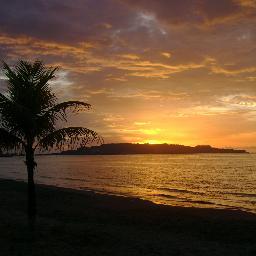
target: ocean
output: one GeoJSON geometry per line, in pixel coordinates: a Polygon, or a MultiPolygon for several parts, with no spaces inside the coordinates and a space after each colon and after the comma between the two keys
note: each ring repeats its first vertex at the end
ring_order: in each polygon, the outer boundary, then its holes
{"type": "MultiPolygon", "coordinates": [[[[256,154],[195,154],[191,155],[130,155],[66,156],[55,155],[37,156],[36,159],[38,166],[35,172],[35,177],[36,183],[51,185],[82,190],[89,190],[102,193],[141,198],[160,204],[189,207],[238,209],[256,213],[256,154]]],[[[20,180],[26,180],[26,169],[24,163],[24,157],[11,157],[7,158],[0,158],[0,178],[20,180]]]]}

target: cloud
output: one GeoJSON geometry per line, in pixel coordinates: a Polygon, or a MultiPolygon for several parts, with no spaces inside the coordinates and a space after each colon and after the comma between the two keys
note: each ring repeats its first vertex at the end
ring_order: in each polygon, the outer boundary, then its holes
{"type": "Polygon", "coordinates": [[[122,58],[132,60],[137,60],[141,58],[137,55],[133,54],[123,54],[119,56],[122,58]]]}
{"type": "Polygon", "coordinates": [[[216,74],[222,74],[230,76],[233,76],[245,73],[255,73],[256,71],[256,66],[254,67],[241,68],[235,69],[228,69],[218,66],[213,66],[211,69],[212,72],[216,74]]]}
{"type": "Polygon", "coordinates": [[[170,58],[171,57],[171,53],[167,52],[162,52],[161,55],[167,58],[170,58]]]}
{"type": "Polygon", "coordinates": [[[234,108],[251,110],[255,111],[256,109],[256,95],[249,95],[242,94],[238,95],[230,95],[226,96],[221,99],[223,102],[233,107],[234,108]]]}
{"type": "Polygon", "coordinates": [[[139,126],[149,125],[152,123],[148,122],[143,122],[138,121],[134,122],[134,125],[139,126]]]}
{"type": "Polygon", "coordinates": [[[19,56],[23,56],[27,57],[35,55],[47,56],[52,55],[62,57],[67,55],[71,56],[75,56],[76,58],[85,57],[88,52],[88,49],[96,47],[92,42],[83,42],[79,43],[75,46],[70,45],[62,43],[58,43],[51,41],[40,40],[35,38],[25,36],[15,37],[3,34],[0,34],[0,44],[7,47],[15,52],[19,56]]]}
{"type": "Polygon", "coordinates": [[[239,0],[239,3],[243,6],[256,8],[256,1],[254,0],[239,0]]]}
{"type": "Polygon", "coordinates": [[[170,25],[214,25],[218,24],[250,17],[255,17],[255,1],[218,0],[214,1],[210,0],[182,0],[184,1],[176,0],[170,1],[160,0],[156,1],[152,0],[121,0],[130,6],[139,10],[154,14],[155,14],[158,19],[170,25]]]}
{"type": "Polygon", "coordinates": [[[80,41],[100,35],[103,40],[110,32],[113,27],[117,28],[124,25],[128,20],[122,17],[126,17],[131,14],[119,4],[113,4],[113,1],[109,0],[102,0],[98,1],[90,0],[67,0],[63,1],[61,0],[41,1],[26,0],[22,1],[6,1],[1,4],[0,15],[1,31],[13,35],[26,35],[37,38],[62,42],[75,42],[80,41]]]}
{"type": "MultiPolygon", "coordinates": [[[[71,124],[85,125],[100,132],[108,142],[128,141],[133,142],[151,141],[174,142],[188,144],[211,143],[221,145],[244,144],[235,139],[236,134],[249,134],[239,138],[254,138],[252,132],[256,128],[255,109],[255,78],[256,6],[254,0],[174,0],[170,1],[162,0],[54,0],[2,1],[0,12],[0,57],[11,65],[19,59],[42,59],[47,65],[60,66],[60,73],[52,85],[61,99],[76,99],[88,101],[95,107],[91,115],[83,114],[71,119],[71,124]]],[[[3,92],[5,81],[0,78],[0,90],[3,92]]]]}
{"type": "MultiPolygon", "coordinates": [[[[9,48],[8,56],[14,59],[18,57],[28,58],[29,59],[50,57],[54,57],[53,65],[61,66],[69,71],[85,73],[99,71],[105,68],[113,68],[125,71],[127,76],[143,77],[148,78],[167,78],[172,74],[186,71],[188,70],[201,68],[205,66],[205,62],[199,63],[189,63],[177,65],[171,65],[143,59],[137,55],[133,54],[111,55],[107,58],[96,53],[95,54],[95,49],[103,47],[96,43],[88,42],[78,43],[74,45],[45,41],[29,37],[13,37],[5,35],[0,35],[0,44],[9,48]]],[[[124,77],[120,79],[124,81],[124,77]]]]}

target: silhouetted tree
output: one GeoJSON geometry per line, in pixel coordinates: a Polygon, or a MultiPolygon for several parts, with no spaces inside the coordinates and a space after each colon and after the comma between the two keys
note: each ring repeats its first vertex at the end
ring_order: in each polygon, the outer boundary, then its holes
{"type": "Polygon", "coordinates": [[[90,104],[79,101],[70,101],[58,103],[55,95],[49,86],[49,81],[55,77],[56,68],[45,66],[40,60],[33,63],[21,60],[12,69],[3,61],[3,70],[8,82],[6,94],[0,93],[0,148],[3,150],[9,150],[22,151],[25,153],[28,179],[28,207],[27,211],[30,223],[33,225],[36,217],[36,200],[34,178],[34,172],[36,165],[34,155],[36,149],[45,150],[52,148],[62,149],[65,144],[71,145],[72,147],[76,147],[87,144],[88,142],[101,140],[97,133],[89,129],[82,127],[66,127],[61,129],[57,129],[56,124],[58,120],[67,121],[67,110],[70,109],[74,112],[84,109],[90,109],[90,104]]]}

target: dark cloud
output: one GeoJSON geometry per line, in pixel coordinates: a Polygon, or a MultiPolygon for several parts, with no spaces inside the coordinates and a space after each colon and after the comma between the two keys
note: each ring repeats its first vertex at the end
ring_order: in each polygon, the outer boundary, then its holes
{"type": "Polygon", "coordinates": [[[157,1],[153,0],[121,0],[129,5],[138,9],[138,10],[145,11],[155,14],[159,19],[171,25],[180,25],[184,24],[195,25],[202,25],[212,23],[221,23],[228,19],[237,18],[244,18],[250,16],[255,16],[255,7],[252,5],[242,5],[242,1],[234,0],[174,0],[170,1],[160,0],[157,1]]]}
{"type": "Polygon", "coordinates": [[[131,18],[129,11],[120,4],[113,4],[111,0],[74,0],[53,0],[49,1],[37,0],[26,0],[22,1],[7,1],[1,3],[0,16],[1,31],[9,34],[20,35],[27,35],[43,39],[54,40],[64,42],[75,42],[85,40],[89,38],[99,37],[104,38],[112,28],[117,29],[121,26],[125,26],[128,19],[124,19],[127,17],[131,18]]]}
{"type": "MultiPolygon", "coordinates": [[[[18,1],[10,0],[1,2],[0,17],[0,59],[4,59],[11,65],[19,59],[43,59],[45,63],[61,67],[57,79],[51,84],[57,95],[62,99],[76,99],[88,101],[94,106],[94,113],[87,115],[80,115],[70,120],[74,124],[85,125],[98,131],[110,142],[117,141],[146,142],[152,136],[160,136],[161,141],[189,144],[210,143],[221,145],[245,145],[249,140],[253,141],[256,135],[252,128],[256,126],[255,109],[256,53],[255,49],[256,31],[255,7],[256,1],[250,0],[95,0],[28,0],[18,1]],[[235,134],[227,140],[228,134],[235,134]],[[241,128],[237,128],[238,119],[241,128]]],[[[0,91],[3,91],[5,82],[0,73],[0,91]]]]}

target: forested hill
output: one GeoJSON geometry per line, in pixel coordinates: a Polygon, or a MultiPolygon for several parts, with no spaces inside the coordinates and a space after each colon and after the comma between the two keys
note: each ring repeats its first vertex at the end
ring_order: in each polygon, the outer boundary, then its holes
{"type": "Polygon", "coordinates": [[[171,144],[144,144],[122,143],[113,143],[111,144],[103,144],[99,146],[83,147],[76,150],[70,150],[64,151],[60,154],[67,155],[112,155],[135,154],[184,154],[205,153],[249,153],[244,150],[227,149],[219,148],[215,148],[208,145],[199,145],[194,147],[181,145],[171,144]]]}

